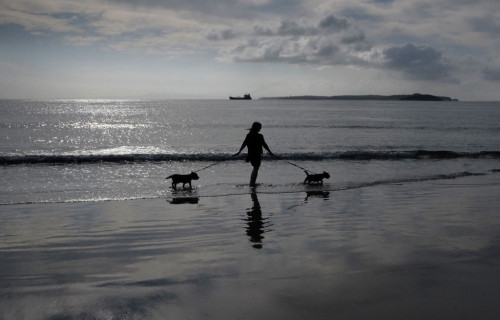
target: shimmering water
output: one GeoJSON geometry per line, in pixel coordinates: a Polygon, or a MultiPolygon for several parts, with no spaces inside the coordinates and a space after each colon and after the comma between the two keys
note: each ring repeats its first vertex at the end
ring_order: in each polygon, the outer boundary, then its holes
{"type": "Polygon", "coordinates": [[[500,254],[500,169],[500,103],[433,102],[261,101],[70,101],[0,101],[0,319],[423,319],[497,319],[500,254]],[[229,159],[238,149],[252,121],[260,121],[269,147],[284,160],[264,158],[256,190],[247,186],[251,168],[242,158],[229,159]],[[164,176],[201,169],[216,164],[200,172],[192,190],[171,189],[164,176]],[[305,173],[291,163],[315,172],[329,171],[332,176],[321,185],[303,185],[305,173]]]}

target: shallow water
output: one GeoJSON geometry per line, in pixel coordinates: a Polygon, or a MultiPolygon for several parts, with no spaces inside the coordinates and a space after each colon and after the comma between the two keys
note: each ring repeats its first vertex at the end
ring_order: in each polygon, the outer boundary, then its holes
{"type": "Polygon", "coordinates": [[[200,100],[148,101],[94,100],[31,101],[26,100],[0,100],[0,204],[119,200],[164,197],[170,183],[162,178],[174,173],[184,174],[202,169],[212,164],[216,165],[200,172],[200,180],[194,182],[201,195],[219,195],[241,193],[238,186],[248,182],[251,167],[243,161],[244,157],[230,158],[239,148],[251,123],[257,119],[264,124],[262,132],[273,151],[285,160],[265,158],[259,180],[271,192],[293,192],[303,190],[300,184],[305,178],[304,172],[290,163],[314,172],[328,171],[332,176],[328,189],[333,190],[389,181],[409,181],[431,179],[438,175],[452,176],[481,173],[499,168],[500,149],[499,103],[459,102],[303,101],[269,100],[244,101],[200,100]]]}

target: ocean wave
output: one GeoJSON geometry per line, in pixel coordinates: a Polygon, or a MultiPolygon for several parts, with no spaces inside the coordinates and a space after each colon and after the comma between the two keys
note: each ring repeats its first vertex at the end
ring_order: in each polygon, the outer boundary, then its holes
{"type": "MultiPolygon", "coordinates": [[[[232,158],[229,153],[207,153],[185,154],[165,154],[159,153],[157,154],[87,154],[83,155],[53,154],[17,155],[0,155],[0,165],[35,164],[77,164],[107,162],[114,163],[152,162],[175,161],[200,161],[215,162],[239,159],[243,159],[244,155],[232,158]]],[[[397,151],[379,151],[360,150],[356,151],[352,151],[296,153],[289,153],[279,154],[280,159],[288,160],[309,161],[334,160],[375,160],[436,159],[475,158],[500,158],[500,151],[461,152],[442,150],[435,151],[429,150],[397,151]]],[[[269,159],[276,159],[268,155],[264,155],[269,159]]]]}

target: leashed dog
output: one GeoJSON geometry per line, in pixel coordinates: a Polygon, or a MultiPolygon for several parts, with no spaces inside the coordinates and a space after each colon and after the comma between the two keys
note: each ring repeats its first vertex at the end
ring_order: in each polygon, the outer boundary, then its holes
{"type": "Polygon", "coordinates": [[[198,180],[199,176],[195,172],[191,172],[191,173],[186,175],[178,174],[174,174],[167,177],[165,178],[167,179],[171,178],[172,180],[172,186],[175,190],[177,183],[182,183],[184,189],[185,185],[185,184],[189,184],[189,188],[191,189],[192,188],[191,181],[194,180],[198,180]]]}
{"type": "Polygon", "coordinates": [[[331,177],[330,176],[329,173],[325,172],[324,172],[320,174],[310,174],[306,171],[304,171],[306,174],[307,175],[303,183],[306,184],[306,183],[311,184],[315,183],[319,184],[323,184],[323,179],[327,179],[331,177]]]}

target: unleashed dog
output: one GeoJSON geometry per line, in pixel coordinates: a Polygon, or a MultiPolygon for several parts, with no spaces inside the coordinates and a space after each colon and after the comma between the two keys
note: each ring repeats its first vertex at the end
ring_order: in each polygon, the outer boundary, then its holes
{"type": "Polygon", "coordinates": [[[324,172],[320,174],[310,174],[306,171],[304,171],[306,174],[307,175],[303,183],[304,184],[309,183],[307,184],[312,184],[314,183],[319,184],[323,184],[323,179],[326,179],[330,178],[330,177],[329,173],[325,172],[324,172]]]}
{"type": "Polygon", "coordinates": [[[199,176],[195,172],[191,172],[191,173],[186,175],[178,174],[174,174],[165,178],[166,179],[172,178],[172,188],[176,189],[176,185],[179,183],[183,183],[183,188],[185,188],[185,184],[189,184],[189,189],[193,188],[192,187],[191,182],[193,180],[198,180],[199,176]]]}

